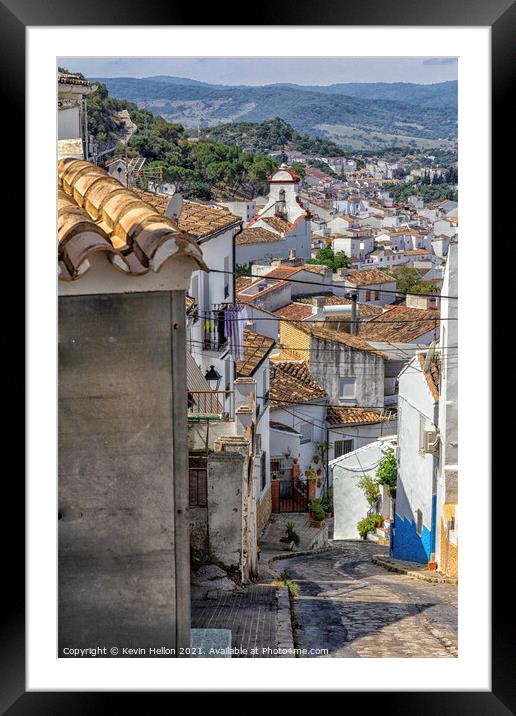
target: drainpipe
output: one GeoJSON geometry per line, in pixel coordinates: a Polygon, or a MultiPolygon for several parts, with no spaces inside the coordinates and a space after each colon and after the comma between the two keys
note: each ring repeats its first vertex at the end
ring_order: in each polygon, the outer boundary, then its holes
{"type": "Polygon", "coordinates": [[[352,309],[351,316],[351,335],[355,336],[358,334],[357,313],[357,301],[358,297],[356,289],[352,289],[351,294],[352,309]]]}
{"type": "MultiPolygon", "coordinates": [[[[236,303],[236,237],[243,232],[243,221],[239,225],[239,229],[233,234],[232,243],[232,252],[233,256],[232,265],[232,279],[233,299],[233,303],[236,303]]],[[[236,364],[233,359],[233,381],[237,378],[236,370],[236,364]]]]}
{"type": "Polygon", "coordinates": [[[329,487],[329,435],[330,429],[327,425],[326,428],[326,458],[325,462],[326,462],[325,468],[326,476],[326,488],[328,491],[329,487]]]}

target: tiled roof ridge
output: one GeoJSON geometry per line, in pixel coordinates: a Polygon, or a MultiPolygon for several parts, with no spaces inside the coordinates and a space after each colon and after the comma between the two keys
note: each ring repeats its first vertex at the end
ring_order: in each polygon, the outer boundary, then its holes
{"type": "Polygon", "coordinates": [[[428,370],[424,370],[426,356],[422,353],[418,353],[418,359],[419,363],[429,389],[435,401],[439,400],[440,390],[440,374],[439,357],[436,355],[432,361],[428,370]]]}
{"type": "Polygon", "coordinates": [[[173,220],[159,214],[154,207],[140,199],[137,194],[124,187],[100,167],[80,159],[65,159],[58,161],[58,266],[60,279],[70,281],[79,278],[90,268],[89,258],[98,252],[106,253],[114,268],[132,276],[144,274],[149,270],[158,271],[167,260],[181,256],[190,256],[202,270],[207,270],[200,248],[188,235],[181,231],[173,220]]]}

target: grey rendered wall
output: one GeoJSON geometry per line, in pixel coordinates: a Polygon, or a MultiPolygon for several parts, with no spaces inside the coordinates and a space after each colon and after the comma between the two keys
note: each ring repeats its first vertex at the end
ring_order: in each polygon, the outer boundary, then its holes
{"type": "Polygon", "coordinates": [[[108,646],[126,647],[181,646],[189,640],[189,570],[186,459],[186,422],[173,425],[173,412],[186,414],[186,395],[172,387],[184,374],[184,292],[178,292],[63,297],[59,299],[59,434],[58,459],[59,483],[59,654],[64,647],[108,646]],[[174,321],[177,333],[171,336],[174,321]]]}
{"type": "Polygon", "coordinates": [[[337,403],[348,404],[339,400],[339,377],[356,377],[356,400],[348,405],[354,404],[358,406],[384,406],[384,362],[382,358],[366,352],[349,349],[339,344],[314,338],[312,338],[309,369],[312,375],[326,390],[329,396],[330,403],[337,403]]]}
{"type": "Polygon", "coordinates": [[[246,474],[247,460],[245,456],[237,452],[217,452],[210,454],[208,461],[207,489],[208,493],[208,522],[210,555],[213,560],[220,563],[229,569],[241,572],[244,546],[243,524],[245,501],[246,496],[243,492],[246,484],[246,474]]]}

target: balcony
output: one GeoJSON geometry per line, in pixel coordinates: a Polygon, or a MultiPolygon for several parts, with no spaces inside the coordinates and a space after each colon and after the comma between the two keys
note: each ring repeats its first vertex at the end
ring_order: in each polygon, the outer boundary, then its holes
{"type": "Polygon", "coordinates": [[[203,325],[203,344],[205,350],[220,353],[227,347],[228,342],[228,338],[226,334],[226,310],[227,304],[216,304],[210,312],[205,317],[203,325]]]}
{"type": "Polygon", "coordinates": [[[188,391],[188,420],[192,422],[209,421],[229,421],[234,419],[234,391],[228,390],[211,390],[209,391],[188,391]]]}

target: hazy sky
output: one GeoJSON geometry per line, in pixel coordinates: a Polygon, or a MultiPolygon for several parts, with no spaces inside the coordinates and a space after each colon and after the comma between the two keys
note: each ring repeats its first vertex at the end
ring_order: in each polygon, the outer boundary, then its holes
{"type": "Polygon", "coordinates": [[[59,65],[91,77],[143,77],[155,75],[170,75],[221,84],[235,84],[258,85],[286,82],[301,84],[327,84],[347,82],[404,82],[431,83],[457,79],[457,59],[448,57],[386,58],[148,58],[141,57],[105,58],[76,58],[66,57],[57,59],[59,65]]]}

